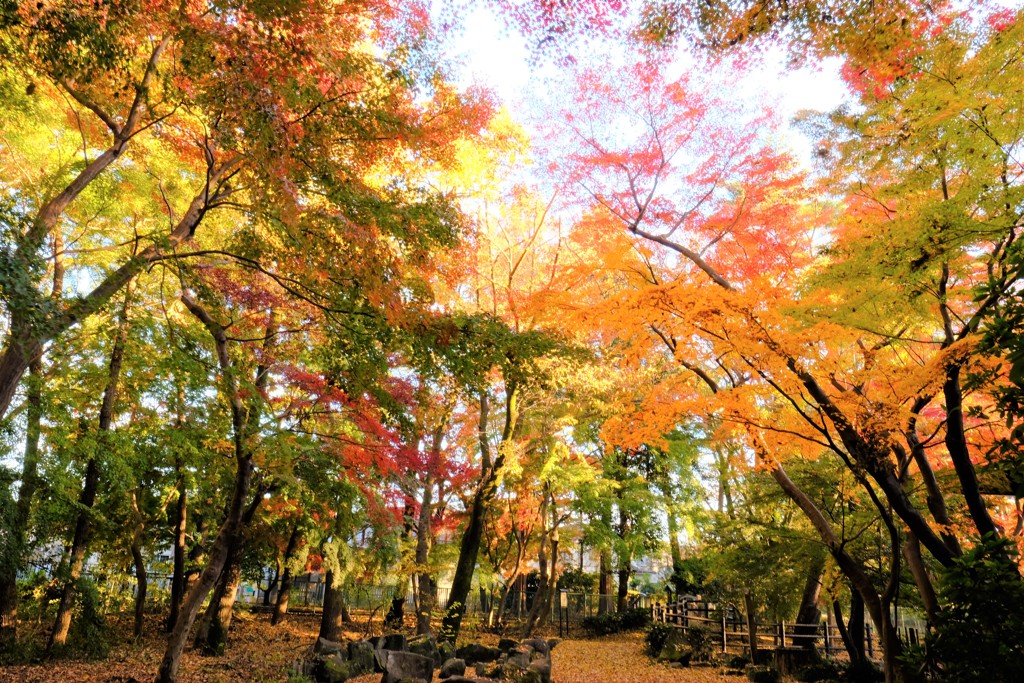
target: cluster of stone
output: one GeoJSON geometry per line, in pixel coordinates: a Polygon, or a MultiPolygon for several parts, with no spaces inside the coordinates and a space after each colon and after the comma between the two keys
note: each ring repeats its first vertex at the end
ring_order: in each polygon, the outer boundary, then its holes
{"type": "Polygon", "coordinates": [[[437,643],[431,636],[420,636],[410,639],[396,633],[369,639],[335,642],[320,638],[310,649],[305,658],[296,663],[295,672],[310,677],[318,683],[342,683],[351,678],[375,672],[382,673],[381,683],[432,683],[434,672],[438,668],[438,678],[448,683],[492,683],[497,680],[512,683],[551,683],[551,650],[557,641],[537,639],[518,641],[503,638],[496,648],[474,643],[465,645],[456,650],[448,643],[437,643]]]}
{"type": "Polygon", "coordinates": [[[551,683],[551,651],[558,641],[533,638],[521,642],[503,638],[495,648],[473,643],[460,647],[456,653],[457,658],[444,664],[439,677],[449,683],[491,683],[495,681],[506,681],[510,683],[551,683]],[[476,675],[466,675],[471,665],[476,675]]]}

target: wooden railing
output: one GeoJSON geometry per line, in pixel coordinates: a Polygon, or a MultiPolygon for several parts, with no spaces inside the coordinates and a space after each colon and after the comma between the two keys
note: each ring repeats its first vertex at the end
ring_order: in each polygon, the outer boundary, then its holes
{"type": "MultiPolygon", "coordinates": [[[[746,618],[735,609],[717,609],[714,605],[701,601],[684,600],[665,604],[656,602],[652,607],[652,619],[656,622],[665,623],[684,630],[700,626],[707,630],[722,652],[730,652],[749,655],[750,643],[746,618]]],[[[823,650],[827,655],[843,657],[847,653],[838,627],[830,623],[805,624],[782,622],[769,623],[756,621],[757,645],[758,650],[773,650],[778,648],[814,646],[823,650]]],[[[880,642],[871,625],[865,624],[865,651],[871,659],[881,656],[880,642]]],[[[907,627],[900,630],[904,641],[913,644],[919,642],[920,634],[917,628],[907,627]]]]}

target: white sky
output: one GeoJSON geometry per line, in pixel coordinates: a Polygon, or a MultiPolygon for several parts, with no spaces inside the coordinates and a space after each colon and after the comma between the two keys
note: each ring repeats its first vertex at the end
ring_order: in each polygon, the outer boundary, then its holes
{"type": "MultiPolygon", "coordinates": [[[[528,47],[524,38],[507,30],[502,20],[484,7],[477,5],[463,18],[463,30],[448,39],[448,54],[459,67],[458,80],[463,86],[474,82],[493,91],[507,107],[516,121],[527,127],[530,116],[530,101],[557,99],[557,92],[551,92],[551,81],[557,81],[558,67],[552,64],[531,65],[528,47]]],[[[753,69],[743,78],[735,96],[751,104],[769,104],[785,121],[790,121],[801,110],[829,111],[839,106],[849,94],[839,75],[839,59],[832,59],[816,68],[806,67],[795,69],[787,67],[785,55],[779,50],[769,54],[759,66],[753,69]]],[[[799,157],[809,164],[811,144],[800,132],[790,128],[784,140],[799,157]]],[[[606,57],[614,61],[614,52],[606,57]]]]}

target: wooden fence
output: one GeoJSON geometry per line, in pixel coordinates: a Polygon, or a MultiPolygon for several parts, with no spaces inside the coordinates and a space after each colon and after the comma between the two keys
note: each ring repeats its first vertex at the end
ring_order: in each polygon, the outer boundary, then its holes
{"type": "MultiPolygon", "coordinates": [[[[749,638],[746,618],[736,609],[729,607],[722,609],[703,601],[681,600],[667,604],[655,603],[652,607],[652,619],[656,622],[666,623],[681,629],[701,627],[707,630],[722,653],[749,654],[749,638]]],[[[782,621],[774,623],[757,622],[755,626],[757,635],[757,646],[759,650],[769,651],[780,648],[813,646],[820,649],[830,656],[844,657],[847,653],[838,628],[833,623],[801,624],[782,621]]],[[[871,659],[881,656],[880,642],[871,624],[865,624],[865,651],[871,659]]],[[[920,634],[917,628],[908,626],[901,629],[901,635],[907,643],[915,644],[919,642],[920,634]]]]}

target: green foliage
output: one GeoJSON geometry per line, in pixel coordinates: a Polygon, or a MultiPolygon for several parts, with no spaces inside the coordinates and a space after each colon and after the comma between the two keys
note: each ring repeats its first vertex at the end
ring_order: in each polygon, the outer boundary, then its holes
{"type": "Polygon", "coordinates": [[[816,683],[820,681],[836,681],[841,678],[845,670],[843,666],[835,660],[826,658],[812,663],[805,666],[800,669],[794,674],[794,678],[802,683],[816,683]]]}
{"type": "Polygon", "coordinates": [[[991,683],[995,681],[1024,680],[1024,642],[1018,634],[1024,633],[1024,586],[1017,570],[1010,539],[986,537],[974,548],[963,555],[943,576],[940,591],[942,606],[936,635],[931,640],[931,646],[944,671],[944,679],[950,683],[991,683]]]}
{"type": "Polygon", "coordinates": [[[588,616],[582,620],[582,624],[585,629],[596,635],[607,635],[629,631],[634,631],[644,627],[651,622],[650,612],[642,607],[619,612],[588,616]]]}
{"type": "Polygon", "coordinates": [[[110,630],[101,611],[101,596],[95,582],[88,578],[81,578],[76,585],[78,605],[67,640],[67,653],[91,659],[106,659],[110,646],[110,630]]]}
{"type": "Polygon", "coordinates": [[[560,574],[557,581],[557,589],[572,592],[591,594],[595,591],[597,584],[597,578],[596,574],[584,571],[580,569],[572,568],[560,574]]]}
{"type": "Polygon", "coordinates": [[[645,636],[648,652],[652,656],[657,656],[662,650],[669,639],[674,629],[670,624],[660,623],[652,623],[645,636]]]}
{"type": "Polygon", "coordinates": [[[748,679],[754,683],[781,683],[782,677],[776,668],[770,665],[750,665],[745,670],[745,674],[748,679]]]}
{"type": "Polygon", "coordinates": [[[708,662],[712,660],[714,653],[714,642],[711,632],[706,628],[699,626],[686,629],[685,638],[693,653],[693,660],[700,662],[708,662]]]}

